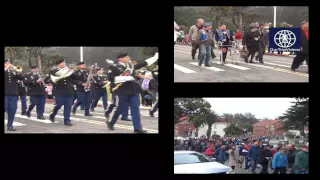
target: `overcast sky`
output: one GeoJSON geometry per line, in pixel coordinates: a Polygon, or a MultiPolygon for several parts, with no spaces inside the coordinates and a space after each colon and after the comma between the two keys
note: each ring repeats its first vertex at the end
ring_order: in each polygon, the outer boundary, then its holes
{"type": "Polygon", "coordinates": [[[211,104],[213,110],[220,115],[224,113],[233,113],[231,114],[240,113],[244,113],[249,112],[256,116],[255,117],[259,119],[266,118],[274,119],[275,117],[280,116],[290,107],[292,103],[289,102],[293,102],[296,100],[293,98],[203,98],[206,100],[211,104]]]}

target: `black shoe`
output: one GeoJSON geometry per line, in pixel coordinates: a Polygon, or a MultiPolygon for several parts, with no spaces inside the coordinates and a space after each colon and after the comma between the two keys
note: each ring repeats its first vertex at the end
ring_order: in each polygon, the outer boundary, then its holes
{"type": "Polygon", "coordinates": [[[253,60],[250,60],[249,63],[254,63],[253,60]]]}
{"type": "Polygon", "coordinates": [[[52,122],[56,122],[55,121],[54,117],[49,116],[49,120],[52,122]]]}
{"type": "Polygon", "coordinates": [[[244,59],[244,62],[248,63],[248,59],[244,59]]]}
{"type": "Polygon", "coordinates": [[[200,63],[197,65],[201,67],[201,64],[200,63]]]}
{"type": "Polygon", "coordinates": [[[109,115],[105,114],[105,118],[108,119],[109,119],[109,115]]]}
{"type": "Polygon", "coordinates": [[[87,116],[95,116],[91,114],[86,114],[88,115],[84,115],[87,116]]]}
{"type": "Polygon", "coordinates": [[[154,117],[154,113],[150,111],[152,110],[149,110],[149,111],[149,115],[152,117],[154,117]]]}
{"type": "Polygon", "coordinates": [[[13,127],[8,127],[7,130],[10,131],[15,131],[17,130],[13,127]]]}
{"type": "Polygon", "coordinates": [[[72,126],[74,124],[70,123],[64,123],[64,125],[68,126],[72,126]]]}
{"type": "Polygon", "coordinates": [[[296,70],[292,68],[291,67],[291,71],[296,72],[296,70]]]}
{"type": "Polygon", "coordinates": [[[26,112],[22,112],[21,115],[27,115],[27,113],[26,112]]]}
{"type": "Polygon", "coordinates": [[[76,114],[76,108],[73,108],[72,111],[73,114],[76,114]]]}
{"type": "Polygon", "coordinates": [[[131,120],[127,118],[125,119],[123,119],[121,118],[122,121],[131,121],[131,120]]]}
{"type": "Polygon", "coordinates": [[[29,119],[31,117],[31,113],[30,112],[26,112],[26,115],[29,119]]]}
{"type": "Polygon", "coordinates": [[[93,109],[91,109],[91,112],[95,112],[95,110],[93,109]]]}
{"type": "Polygon", "coordinates": [[[195,60],[195,57],[193,55],[192,60],[195,60]]]}
{"type": "Polygon", "coordinates": [[[259,63],[264,64],[264,61],[259,61],[259,63]]]}
{"type": "Polygon", "coordinates": [[[107,120],[106,122],[107,126],[109,130],[115,130],[115,129],[107,120]]]}
{"type": "Polygon", "coordinates": [[[209,65],[205,65],[205,67],[212,67],[209,65]]]}
{"type": "Polygon", "coordinates": [[[134,130],[134,133],[147,133],[147,131],[142,129],[140,130],[134,130]]]}
{"type": "Polygon", "coordinates": [[[37,117],[37,119],[44,120],[45,120],[45,117],[43,116],[41,117],[37,117]]]}

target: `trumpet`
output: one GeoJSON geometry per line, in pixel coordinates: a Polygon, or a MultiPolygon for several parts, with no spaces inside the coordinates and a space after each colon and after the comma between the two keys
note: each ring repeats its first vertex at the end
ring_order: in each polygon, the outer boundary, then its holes
{"type": "Polygon", "coordinates": [[[13,66],[9,69],[12,70],[14,72],[18,73],[22,73],[23,70],[22,67],[18,66],[13,66]]]}
{"type": "Polygon", "coordinates": [[[61,69],[57,72],[56,73],[54,77],[54,75],[50,75],[50,77],[53,83],[55,83],[60,80],[68,77],[73,74],[74,71],[68,68],[68,67],[64,67],[66,68],[61,69]]]}

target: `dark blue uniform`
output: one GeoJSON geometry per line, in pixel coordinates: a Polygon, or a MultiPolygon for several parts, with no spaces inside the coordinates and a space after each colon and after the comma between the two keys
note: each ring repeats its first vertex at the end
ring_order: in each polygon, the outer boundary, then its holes
{"type": "Polygon", "coordinates": [[[96,106],[100,98],[102,98],[104,110],[106,110],[108,105],[108,97],[106,88],[104,87],[105,85],[104,81],[107,81],[107,77],[106,76],[98,75],[93,76],[94,80],[91,85],[91,89],[93,98],[93,101],[91,107],[92,112],[96,106]]]}
{"type": "Polygon", "coordinates": [[[31,116],[31,112],[36,105],[37,118],[40,119],[45,119],[43,115],[45,110],[46,95],[45,90],[44,84],[42,82],[40,83],[35,82],[39,79],[40,79],[39,74],[31,72],[24,75],[24,83],[28,88],[28,90],[27,95],[30,96],[30,104],[26,114],[29,118],[31,116]]]}
{"type": "Polygon", "coordinates": [[[27,94],[25,84],[24,85],[23,81],[18,81],[17,83],[19,96],[21,101],[21,115],[26,115],[27,108],[27,104],[26,95],[27,94]]]}
{"type": "MultiPolygon", "coordinates": [[[[109,118],[109,116],[115,106],[115,104],[118,104],[116,97],[116,93],[111,90],[116,86],[114,83],[114,78],[113,74],[111,70],[108,71],[108,75],[107,77],[109,82],[110,80],[110,92],[112,95],[112,101],[107,108],[105,112],[105,116],[108,120],[109,118]]],[[[127,120],[128,118],[128,109],[129,104],[127,102],[127,106],[125,106],[123,111],[121,111],[122,118],[120,119],[124,120],[127,120]]]]}
{"type": "Polygon", "coordinates": [[[23,76],[21,74],[15,73],[10,70],[6,70],[4,74],[5,74],[5,79],[4,77],[5,85],[5,91],[4,95],[5,101],[4,100],[5,107],[4,109],[6,114],[7,111],[8,117],[8,122],[7,124],[8,130],[14,130],[13,127],[13,123],[17,109],[18,96],[18,92],[17,81],[19,80],[23,80],[23,76]]]}
{"type": "MultiPolygon", "coordinates": [[[[139,95],[141,91],[141,87],[138,82],[132,81],[126,81],[126,82],[115,84],[115,88],[112,88],[113,93],[115,93],[115,97],[116,101],[115,106],[111,113],[111,121],[107,121],[108,127],[109,129],[113,130],[113,127],[117,120],[119,116],[124,110],[128,102],[130,107],[133,125],[136,132],[142,130],[140,111],[139,107],[140,105],[140,99],[139,95]]],[[[139,69],[148,65],[144,60],[143,62],[139,62],[135,65],[131,64],[132,63],[125,64],[121,62],[117,63],[116,65],[111,68],[113,74],[113,78],[114,76],[113,83],[116,78],[123,76],[130,76],[135,77],[135,70],[139,69]]]]}
{"type": "Polygon", "coordinates": [[[84,86],[82,86],[83,83],[87,83],[87,80],[89,75],[89,71],[85,70],[78,70],[74,72],[74,77],[76,77],[79,82],[79,83],[77,86],[77,104],[76,102],[73,106],[73,112],[75,115],[76,110],[79,105],[84,104],[85,108],[85,114],[83,115],[87,116],[89,115],[91,100],[92,102],[92,93],[90,90],[86,92],[84,86]]]}
{"type": "MultiPolygon", "coordinates": [[[[60,80],[55,83],[52,82],[50,78],[46,78],[45,84],[52,83],[53,85],[53,93],[55,97],[55,106],[50,114],[49,119],[53,122],[56,115],[59,109],[63,106],[64,106],[64,124],[67,125],[71,125],[70,115],[73,102],[73,88],[72,84],[77,85],[78,85],[82,82],[77,81],[77,77],[73,74],[72,75],[66,78],[60,80]]],[[[57,76],[56,72],[58,72],[59,68],[49,71],[49,75],[57,76]]]]}

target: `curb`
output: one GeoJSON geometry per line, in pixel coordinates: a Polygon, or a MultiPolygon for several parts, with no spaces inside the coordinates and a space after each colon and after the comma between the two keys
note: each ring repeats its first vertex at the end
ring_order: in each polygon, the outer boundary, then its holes
{"type": "MultiPolygon", "coordinates": [[[[267,51],[264,55],[276,56],[280,56],[289,57],[291,56],[285,54],[281,54],[269,53],[267,51]]],[[[191,46],[191,44],[178,44],[176,45],[187,46],[191,46]]]]}
{"type": "MultiPolygon", "coordinates": [[[[47,98],[46,103],[51,104],[52,104],[56,101],[48,99],[47,98]]],[[[152,108],[150,107],[148,107],[140,106],[140,109],[148,110],[152,108]]],[[[103,106],[102,102],[99,101],[97,105],[99,107],[103,107],[103,106]]],[[[112,101],[108,101],[108,104],[112,103],[110,102],[112,101]]]]}

